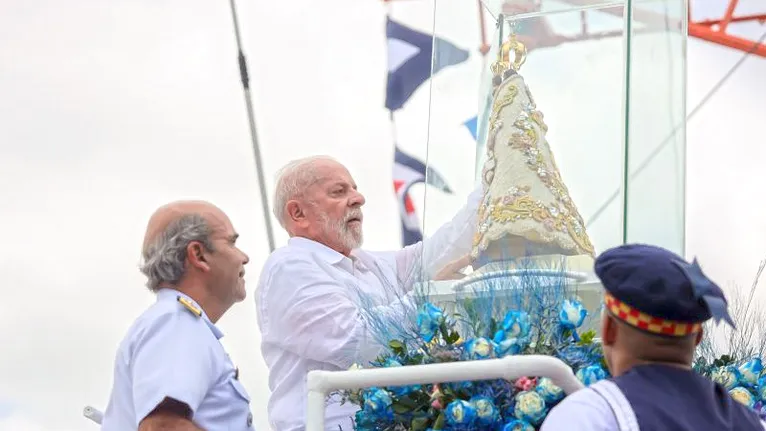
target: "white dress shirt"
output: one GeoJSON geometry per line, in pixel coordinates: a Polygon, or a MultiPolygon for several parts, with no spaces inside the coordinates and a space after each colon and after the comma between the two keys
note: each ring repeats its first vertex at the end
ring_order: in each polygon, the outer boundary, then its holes
{"type": "MultiPolygon", "coordinates": [[[[482,191],[481,186],[470,195],[467,203],[450,222],[443,226],[428,240],[393,252],[370,252],[356,249],[347,257],[315,241],[298,237],[291,238],[286,246],[275,250],[267,260],[261,273],[255,296],[259,326],[262,336],[261,350],[269,371],[269,387],[271,391],[268,407],[270,423],[274,431],[299,431],[305,428],[307,390],[306,383],[307,373],[312,370],[347,370],[356,360],[372,361],[382,348],[370,340],[364,321],[360,319],[358,291],[376,301],[376,310],[385,313],[396,311],[396,302],[425,276],[431,277],[447,264],[470,253],[482,191]]],[[[343,431],[353,431],[352,418],[359,408],[354,405],[328,401],[326,413],[326,430],[338,431],[340,425],[343,431]]]]}

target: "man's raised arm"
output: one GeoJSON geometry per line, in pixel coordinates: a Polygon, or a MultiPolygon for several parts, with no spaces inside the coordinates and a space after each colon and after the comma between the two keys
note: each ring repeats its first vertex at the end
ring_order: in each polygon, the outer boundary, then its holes
{"type": "Polygon", "coordinates": [[[407,247],[395,253],[398,280],[405,292],[411,290],[413,284],[425,278],[431,280],[436,278],[437,274],[449,264],[460,260],[467,261],[463,259],[470,254],[478,222],[478,208],[483,196],[483,186],[478,186],[469,196],[466,203],[449,222],[440,227],[433,235],[425,240],[407,247]]]}

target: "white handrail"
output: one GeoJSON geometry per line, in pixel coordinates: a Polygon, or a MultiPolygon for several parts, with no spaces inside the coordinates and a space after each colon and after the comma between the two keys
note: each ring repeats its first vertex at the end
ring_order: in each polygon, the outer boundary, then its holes
{"type": "Polygon", "coordinates": [[[86,406],[83,410],[83,415],[97,424],[101,426],[103,418],[103,413],[97,409],[91,406],[86,406]]]}
{"type": "Polygon", "coordinates": [[[438,383],[485,380],[501,378],[511,380],[526,376],[535,376],[548,377],[568,395],[584,387],[582,383],[576,378],[571,368],[555,357],[539,355],[515,355],[497,359],[479,360],[434,364],[342,371],[310,371],[307,377],[308,401],[306,423],[306,431],[324,431],[325,410],[327,393],[334,390],[346,390],[382,386],[399,386],[419,384],[438,383]]]}

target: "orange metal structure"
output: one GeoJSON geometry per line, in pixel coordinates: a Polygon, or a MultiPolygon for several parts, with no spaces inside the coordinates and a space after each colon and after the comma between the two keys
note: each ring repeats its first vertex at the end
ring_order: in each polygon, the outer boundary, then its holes
{"type": "MultiPolygon", "coordinates": [[[[708,2],[711,0],[687,0],[689,4],[688,11],[688,36],[766,58],[766,44],[730,33],[730,25],[751,22],[766,23],[766,1],[763,2],[763,13],[740,15],[735,14],[739,0],[729,0],[725,13],[722,17],[715,19],[697,20],[693,19],[692,10],[697,3],[708,2]]],[[[544,47],[552,47],[562,43],[621,36],[621,31],[593,33],[589,32],[584,10],[581,14],[581,33],[575,37],[557,35],[548,24],[544,17],[530,18],[519,36],[528,39],[523,41],[529,50],[544,47]]],[[[647,26],[643,31],[665,30],[668,23],[666,17],[657,13],[636,8],[633,15],[635,20],[647,26]]],[[[540,9],[541,0],[512,0],[507,3],[508,8],[512,10],[514,14],[535,12],[540,9]]],[[[481,0],[478,0],[481,40],[480,50],[484,55],[488,50],[484,9],[481,0]]],[[[592,0],[560,0],[575,6],[592,6],[599,2],[592,0]]],[[[622,5],[600,9],[598,11],[622,17],[622,5]]],[[[681,31],[681,23],[677,21],[670,26],[681,31]]],[[[387,3],[396,0],[382,0],[387,3]]]]}
{"type": "Polygon", "coordinates": [[[729,4],[723,17],[713,20],[695,21],[691,20],[691,4],[689,10],[690,18],[688,28],[688,32],[690,36],[694,37],[742,51],[751,53],[766,58],[766,45],[757,41],[752,40],[733,35],[727,32],[730,23],[758,22],[763,25],[766,20],[766,2],[763,3],[764,12],[759,14],[742,16],[735,16],[734,13],[739,0],[729,0],[729,4]]]}

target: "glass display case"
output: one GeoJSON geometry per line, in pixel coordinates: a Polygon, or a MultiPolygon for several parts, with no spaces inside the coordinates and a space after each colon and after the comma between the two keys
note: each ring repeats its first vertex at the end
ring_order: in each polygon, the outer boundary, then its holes
{"type": "MultiPolygon", "coordinates": [[[[529,255],[564,256],[569,267],[584,273],[592,272],[593,257],[608,248],[632,241],[662,246],[684,255],[685,148],[686,6],[683,0],[626,1],[586,0],[480,0],[478,20],[466,12],[466,2],[434,2],[433,34],[439,38],[474,44],[469,61],[458,71],[431,75],[427,159],[429,171],[438,171],[450,180],[451,194],[432,188],[424,188],[421,212],[425,242],[466,205],[466,196],[483,184],[484,195],[477,211],[477,235],[472,248],[471,270],[475,273],[491,263],[529,255]],[[471,126],[476,145],[456,142],[459,129],[471,126]]],[[[449,55],[450,45],[433,43],[433,70],[449,55]]],[[[466,282],[451,280],[447,291],[466,282]]],[[[592,276],[580,283],[593,283],[592,276]]],[[[600,296],[587,302],[600,303],[600,296]]]]}

